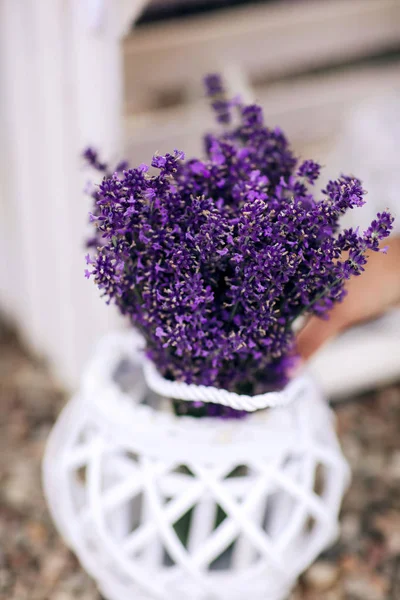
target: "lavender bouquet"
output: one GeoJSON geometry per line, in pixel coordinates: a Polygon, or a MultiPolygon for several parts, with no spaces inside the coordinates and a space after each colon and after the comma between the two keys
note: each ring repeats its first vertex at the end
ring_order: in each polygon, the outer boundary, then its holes
{"type": "MultiPolygon", "coordinates": [[[[205,157],[186,159],[182,151],[152,158],[153,175],[145,164],[133,169],[123,162],[111,171],[90,148],[85,153],[86,160],[105,175],[102,182],[90,192],[94,200],[94,209],[90,217],[96,231],[89,243],[94,252],[87,256],[87,277],[92,276],[108,301],[114,303],[144,335],[148,356],[167,379],[217,387],[250,395],[283,388],[288,380],[288,374],[296,358],[293,325],[300,315],[313,314],[323,316],[344,297],[346,280],[363,272],[369,251],[378,251],[381,240],[389,235],[393,219],[388,212],[379,213],[366,231],[347,229],[340,231],[340,218],[348,210],[364,204],[364,191],[358,178],[343,175],[329,184],[318,196],[313,192],[321,167],[311,160],[298,161],[281,130],[268,128],[264,123],[262,109],[255,105],[242,105],[238,99],[227,99],[219,75],[209,75],[204,82],[222,131],[204,136],[205,157]]],[[[177,414],[241,416],[240,412],[220,406],[175,402],[177,414]]]]}

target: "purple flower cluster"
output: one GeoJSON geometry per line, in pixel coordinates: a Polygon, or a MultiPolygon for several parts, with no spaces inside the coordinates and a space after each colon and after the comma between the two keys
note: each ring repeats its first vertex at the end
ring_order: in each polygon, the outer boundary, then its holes
{"type": "Polygon", "coordinates": [[[343,176],[329,183],[318,200],[311,191],[321,171],[319,165],[310,160],[299,163],[293,154],[283,133],[264,124],[261,107],[255,105],[247,106],[226,99],[220,77],[214,75],[206,77],[206,86],[219,122],[225,124],[222,133],[205,135],[205,159],[186,159],[182,152],[153,157],[153,175],[145,165],[129,170],[125,164],[111,173],[92,150],[86,150],[86,159],[105,175],[100,185],[92,190],[95,207],[91,216],[97,232],[91,244],[97,248],[93,257],[88,256],[89,271],[108,301],[112,301],[145,336],[148,354],[165,377],[175,380],[215,386],[243,393],[254,394],[284,385],[294,352],[293,322],[304,313],[323,315],[344,296],[345,281],[363,271],[369,250],[379,250],[379,242],[391,233],[392,217],[386,212],[380,213],[364,233],[351,229],[340,231],[339,219],[347,210],[364,204],[364,191],[358,178],[343,176]]]}

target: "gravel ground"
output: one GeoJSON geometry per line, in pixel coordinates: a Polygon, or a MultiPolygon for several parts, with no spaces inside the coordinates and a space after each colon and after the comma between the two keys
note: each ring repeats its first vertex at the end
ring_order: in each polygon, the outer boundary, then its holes
{"type": "MultiPolygon", "coordinates": [[[[64,394],[50,377],[44,365],[27,354],[11,331],[0,325],[0,405],[2,417],[0,423],[0,598],[6,600],[101,600],[94,585],[81,569],[76,560],[65,547],[53,527],[46,509],[41,489],[40,464],[46,438],[53,422],[66,399],[64,394]]],[[[305,574],[290,600],[400,600],[400,388],[398,384],[354,399],[337,406],[339,433],[345,453],[353,468],[353,482],[344,502],[341,537],[337,544],[321,557],[305,574]]]]}

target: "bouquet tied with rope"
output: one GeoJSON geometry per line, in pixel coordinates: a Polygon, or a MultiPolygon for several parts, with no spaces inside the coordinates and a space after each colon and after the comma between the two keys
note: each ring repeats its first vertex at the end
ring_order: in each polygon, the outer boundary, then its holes
{"type": "Polygon", "coordinates": [[[342,175],[319,193],[314,192],[321,168],[312,160],[299,161],[294,155],[284,134],[277,128],[271,129],[264,122],[262,110],[258,105],[244,105],[237,99],[227,99],[220,76],[211,74],[205,79],[206,89],[219,124],[219,132],[204,135],[204,158],[188,158],[180,151],[153,157],[150,170],[146,164],[132,169],[124,162],[111,169],[101,161],[93,149],[86,150],[85,157],[104,177],[100,184],[89,189],[95,204],[90,216],[95,231],[89,245],[87,277],[92,277],[109,302],[113,302],[142,334],[146,344],[147,365],[145,370],[149,384],[158,392],[171,393],[177,414],[241,417],[245,411],[274,405],[274,392],[285,388],[296,359],[294,325],[299,317],[314,314],[325,317],[333,305],[344,298],[346,280],[363,272],[370,251],[380,251],[380,241],[389,235],[393,219],[388,212],[381,212],[364,232],[352,229],[340,230],[340,219],[345,212],[363,204],[365,192],[358,178],[342,175]]]}

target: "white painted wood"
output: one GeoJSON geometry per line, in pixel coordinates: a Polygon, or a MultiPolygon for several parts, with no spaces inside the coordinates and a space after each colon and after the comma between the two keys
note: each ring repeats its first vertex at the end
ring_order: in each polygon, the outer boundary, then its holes
{"type": "MultiPolygon", "coordinates": [[[[266,122],[272,127],[278,125],[285,131],[297,149],[303,152],[309,146],[322,145],[323,159],[331,149],[342,132],[350,111],[368,97],[372,103],[378,97],[391,93],[396,86],[400,86],[400,62],[393,65],[378,67],[358,67],[316,77],[306,76],[295,81],[290,80],[256,88],[252,92],[254,98],[263,108],[266,122]]],[[[174,147],[185,150],[188,156],[202,152],[202,134],[214,126],[213,117],[207,102],[203,99],[183,106],[155,111],[149,111],[127,117],[125,121],[125,141],[127,155],[135,163],[150,159],[155,149],[161,152],[171,151],[174,147]]]]}
{"type": "Polygon", "coordinates": [[[240,69],[253,80],[265,79],[364,56],[369,52],[397,47],[400,35],[400,3],[396,0],[313,0],[306,2],[275,2],[267,4],[242,6],[196,17],[145,26],[133,32],[125,41],[125,79],[127,83],[126,98],[127,112],[139,112],[154,104],[154,97],[164,90],[180,90],[189,96],[200,90],[199,78],[204,74],[211,71],[223,71],[233,66],[240,69]]]}
{"type": "Polygon", "coordinates": [[[33,51],[29,29],[30,3],[23,4],[10,0],[3,0],[1,7],[2,14],[0,19],[2,51],[2,96],[5,130],[1,140],[4,182],[6,196],[2,200],[7,214],[5,223],[8,223],[9,247],[5,251],[5,256],[15,263],[11,266],[13,273],[9,273],[8,282],[12,286],[8,300],[8,305],[24,327],[29,326],[32,336],[36,337],[40,336],[40,313],[41,309],[40,292],[40,284],[36,275],[38,266],[35,256],[37,252],[40,261],[38,249],[42,243],[42,238],[37,240],[37,234],[35,213],[38,209],[32,200],[34,189],[35,160],[37,156],[35,149],[35,125],[31,114],[27,109],[26,99],[31,96],[34,83],[31,63],[33,51]]]}
{"type": "Polygon", "coordinates": [[[1,273],[2,300],[6,309],[18,322],[29,344],[47,356],[62,379],[70,386],[76,383],[83,363],[99,333],[116,324],[116,314],[100,300],[94,286],[84,279],[84,242],[89,204],[82,192],[88,174],[82,171],[79,157],[86,144],[94,144],[106,156],[121,156],[121,146],[123,82],[121,37],[130,25],[130,13],[133,17],[143,3],[119,0],[118,4],[109,0],[103,2],[104,15],[100,29],[90,28],[85,20],[84,4],[76,0],[49,0],[17,2],[13,0],[1,0],[2,88],[2,120],[5,131],[0,142],[3,177],[1,194],[2,238],[2,252],[7,258],[1,273]]]}

